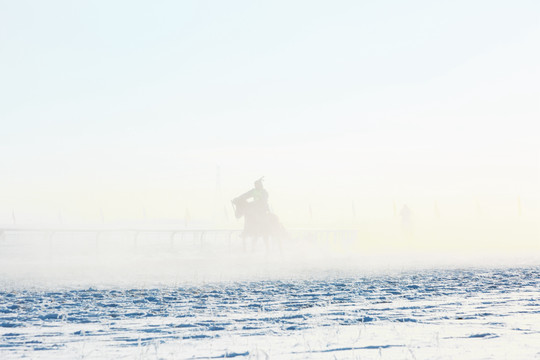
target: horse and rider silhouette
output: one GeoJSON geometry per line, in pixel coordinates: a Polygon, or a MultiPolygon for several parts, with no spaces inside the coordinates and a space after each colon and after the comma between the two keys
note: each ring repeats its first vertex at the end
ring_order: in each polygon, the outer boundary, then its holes
{"type": "Polygon", "coordinates": [[[281,252],[281,240],[287,236],[284,228],[275,214],[271,212],[268,203],[268,193],[264,187],[262,182],[264,178],[260,178],[254,182],[254,188],[232,200],[236,218],[244,217],[244,229],[240,236],[243,239],[244,249],[246,248],[246,239],[252,238],[252,251],[258,239],[263,239],[268,252],[269,249],[269,238],[277,240],[279,249],[281,252]]]}

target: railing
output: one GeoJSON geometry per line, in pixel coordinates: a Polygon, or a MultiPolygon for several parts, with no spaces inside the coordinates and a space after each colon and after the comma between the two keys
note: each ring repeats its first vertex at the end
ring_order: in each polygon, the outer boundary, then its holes
{"type": "MultiPolygon", "coordinates": [[[[96,228],[90,227],[6,227],[0,229],[0,245],[7,240],[13,245],[19,242],[30,241],[34,244],[48,244],[48,249],[51,254],[63,246],[69,246],[78,242],[93,243],[96,254],[109,245],[120,240],[124,249],[135,251],[153,244],[159,244],[160,248],[167,251],[183,250],[201,250],[209,248],[216,248],[231,251],[234,245],[240,244],[241,249],[246,249],[246,242],[241,239],[241,229],[211,228],[193,228],[189,229],[175,228],[135,228],[121,227],[117,228],[109,227],[96,228]]],[[[318,229],[294,228],[287,230],[288,238],[280,240],[284,243],[340,244],[358,239],[358,229],[318,229]]]]}

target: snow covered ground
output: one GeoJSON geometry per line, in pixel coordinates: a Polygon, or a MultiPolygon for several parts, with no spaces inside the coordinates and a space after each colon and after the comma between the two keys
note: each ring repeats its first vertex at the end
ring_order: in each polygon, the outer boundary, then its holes
{"type": "Polygon", "coordinates": [[[540,264],[533,262],[514,264],[459,263],[433,258],[419,265],[420,260],[380,254],[363,256],[307,254],[302,258],[297,252],[267,254],[259,249],[252,253],[232,252],[196,252],[142,251],[122,256],[111,252],[106,256],[55,252],[50,256],[42,256],[31,241],[9,238],[3,240],[0,267],[0,358],[65,359],[125,358],[130,359],[206,359],[231,357],[251,359],[540,359],[540,264]]]}

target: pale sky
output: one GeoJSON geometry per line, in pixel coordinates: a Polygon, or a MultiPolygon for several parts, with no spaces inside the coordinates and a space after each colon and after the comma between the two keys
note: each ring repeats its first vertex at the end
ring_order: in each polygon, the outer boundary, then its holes
{"type": "Polygon", "coordinates": [[[430,215],[434,200],[446,215],[468,217],[480,202],[495,219],[515,216],[518,195],[531,227],[538,224],[540,197],[540,152],[538,126],[540,115],[540,3],[536,1],[336,1],[158,1],[0,1],[0,120],[3,128],[0,146],[0,224],[10,224],[14,211],[21,222],[56,222],[59,212],[74,222],[95,222],[100,211],[111,221],[140,220],[142,212],[152,219],[182,219],[189,208],[191,217],[208,222],[233,197],[249,189],[254,180],[264,175],[273,208],[286,224],[297,225],[312,223],[350,224],[351,203],[355,202],[356,220],[391,217],[393,203],[411,205],[418,217],[430,215]],[[216,174],[219,166],[221,194],[216,192],[216,174]],[[306,219],[310,203],[314,216],[306,219]]]}

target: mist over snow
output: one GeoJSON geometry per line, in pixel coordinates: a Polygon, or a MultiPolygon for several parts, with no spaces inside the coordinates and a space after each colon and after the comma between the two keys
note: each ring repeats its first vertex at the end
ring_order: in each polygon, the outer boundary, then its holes
{"type": "Polygon", "coordinates": [[[540,2],[532,0],[494,1],[408,2],[226,1],[89,1],[0,1],[0,355],[1,359],[219,359],[540,359],[540,146],[537,123],[540,118],[540,2]]]}

